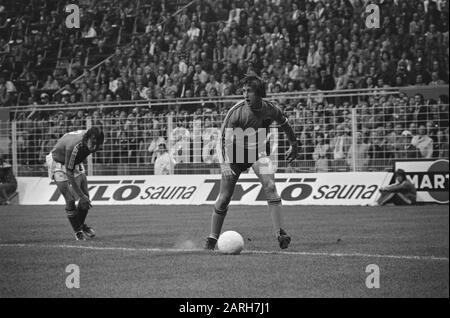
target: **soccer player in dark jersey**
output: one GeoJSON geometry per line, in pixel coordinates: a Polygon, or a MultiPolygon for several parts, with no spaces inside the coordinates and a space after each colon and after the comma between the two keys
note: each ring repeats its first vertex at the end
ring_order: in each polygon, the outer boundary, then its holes
{"type": "Polygon", "coordinates": [[[211,232],[206,241],[205,249],[213,250],[220,234],[230,201],[240,174],[251,167],[261,182],[271,216],[273,225],[280,248],[285,249],[290,244],[291,238],[282,227],[281,200],[275,185],[275,169],[266,151],[266,138],[269,127],[274,121],[280,124],[290,144],[289,149],[286,153],[288,160],[293,161],[297,156],[297,141],[287,118],[280,109],[272,102],[262,99],[266,96],[264,82],[257,76],[247,76],[242,80],[244,100],[237,103],[229,110],[222,125],[218,146],[218,154],[221,165],[222,176],[219,196],[215,204],[211,222],[211,232]]]}
{"type": "Polygon", "coordinates": [[[94,237],[95,233],[93,229],[85,224],[85,220],[88,214],[88,210],[92,207],[89,196],[88,185],[83,165],[83,161],[91,154],[97,151],[104,142],[104,135],[101,129],[97,127],[93,127],[87,130],[81,130],[67,133],[59,139],[49,155],[46,156],[46,163],[49,170],[49,177],[54,180],[66,203],[65,210],[69,221],[74,231],[77,240],[83,240],[94,237]],[[79,199],[78,205],[75,203],[79,199]]]}

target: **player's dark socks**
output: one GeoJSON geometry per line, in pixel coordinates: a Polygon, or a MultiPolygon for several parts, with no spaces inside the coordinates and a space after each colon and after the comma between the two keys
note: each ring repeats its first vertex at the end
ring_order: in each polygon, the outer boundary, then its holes
{"type": "Polygon", "coordinates": [[[281,212],[282,207],[280,198],[274,198],[276,199],[268,200],[268,209],[270,213],[274,230],[277,231],[282,227],[283,221],[283,220],[281,212]]]}
{"type": "Polygon", "coordinates": [[[214,250],[217,242],[217,239],[212,237],[208,237],[206,240],[205,246],[204,249],[207,250],[214,250]]]}
{"type": "Polygon", "coordinates": [[[85,209],[80,206],[80,204],[78,204],[77,207],[78,214],[79,216],[80,224],[82,225],[84,224],[89,211],[88,209],[85,209]]]}
{"type": "Polygon", "coordinates": [[[66,209],[67,215],[67,217],[75,233],[81,230],[81,225],[78,214],[75,210],[71,211],[67,211],[66,209]]]}
{"type": "Polygon", "coordinates": [[[289,245],[291,241],[291,237],[286,233],[286,231],[280,228],[280,229],[277,233],[277,238],[281,249],[286,249],[289,245]]]}

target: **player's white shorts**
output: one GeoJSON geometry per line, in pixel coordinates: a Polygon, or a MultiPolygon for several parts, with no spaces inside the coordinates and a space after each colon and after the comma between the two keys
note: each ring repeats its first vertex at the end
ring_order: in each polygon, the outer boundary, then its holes
{"type": "MultiPolygon", "coordinates": [[[[49,179],[59,182],[66,181],[68,181],[68,179],[66,173],[66,167],[62,164],[54,160],[51,153],[46,156],[46,165],[48,168],[49,179]]],[[[79,164],[75,166],[74,173],[74,177],[76,177],[80,175],[85,173],[85,170],[83,164],[79,164]]]]}

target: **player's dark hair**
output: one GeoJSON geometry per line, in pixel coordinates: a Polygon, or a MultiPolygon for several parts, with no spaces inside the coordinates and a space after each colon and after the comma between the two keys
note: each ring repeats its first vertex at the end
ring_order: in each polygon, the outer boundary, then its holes
{"type": "Polygon", "coordinates": [[[263,80],[257,76],[253,75],[247,75],[241,80],[241,84],[242,86],[247,85],[252,88],[252,89],[256,94],[258,96],[262,98],[266,98],[266,91],[265,84],[263,80]]]}
{"type": "Polygon", "coordinates": [[[401,169],[397,169],[395,172],[395,177],[399,177],[399,176],[403,178],[404,181],[406,178],[406,174],[405,170],[401,169]]]}
{"type": "Polygon", "coordinates": [[[94,126],[87,130],[83,137],[83,143],[86,144],[88,139],[93,138],[95,141],[95,151],[97,151],[104,142],[104,134],[100,127],[96,127],[94,126]]]}

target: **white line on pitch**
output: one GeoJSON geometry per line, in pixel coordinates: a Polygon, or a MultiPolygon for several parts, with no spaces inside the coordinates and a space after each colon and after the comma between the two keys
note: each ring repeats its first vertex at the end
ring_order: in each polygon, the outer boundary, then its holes
{"type": "MultiPolygon", "coordinates": [[[[389,255],[377,254],[355,253],[337,253],[315,252],[285,251],[274,251],[252,250],[244,250],[241,254],[261,254],[284,255],[316,256],[331,257],[352,257],[375,258],[400,259],[409,260],[418,260],[449,261],[448,257],[425,256],[403,255],[389,255]]],[[[172,253],[201,252],[209,252],[202,249],[186,249],[164,248],[144,248],[122,247],[108,247],[94,246],[72,245],[67,245],[63,244],[59,245],[33,244],[16,243],[6,244],[0,244],[0,247],[18,247],[31,248],[35,247],[42,248],[55,248],[78,249],[91,250],[106,251],[110,250],[115,251],[148,252],[172,253]]]]}

